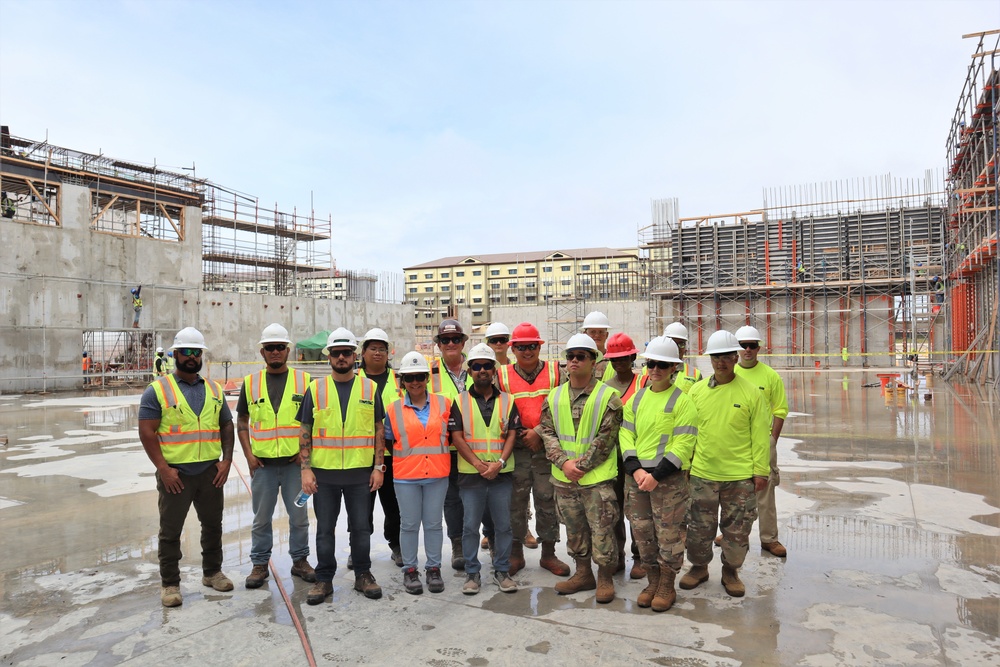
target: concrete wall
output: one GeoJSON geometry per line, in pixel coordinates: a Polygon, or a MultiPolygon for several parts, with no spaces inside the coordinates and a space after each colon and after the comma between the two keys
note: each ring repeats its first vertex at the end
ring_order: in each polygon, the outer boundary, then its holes
{"type": "Polygon", "coordinates": [[[201,209],[186,207],[186,237],[182,243],[93,232],[90,228],[90,189],[67,184],[61,185],[60,227],[23,224],[0,217],[0,314],[0,392],[80,388],[84,330],[120,330],[132,327],[131,288],[142,283],[143,309],[140,322],[142,330],[153,333],[158,343],[168,347],[178,329],[191,325],[202,330],[210,347],[209,360],[258,361],[257,342],[262,328],[275,320],[288,328],[293,339],[303,339],[320,330],[346,326],[360,337],[369,328],[379,326],[388,332],[397,350],[408,351],[413,345],[413,306],[201,291],[201,209]]]}

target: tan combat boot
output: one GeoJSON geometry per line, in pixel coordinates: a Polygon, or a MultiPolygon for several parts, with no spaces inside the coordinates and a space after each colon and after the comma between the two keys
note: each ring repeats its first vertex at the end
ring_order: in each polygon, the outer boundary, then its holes
{"type": "Polygon", "coordinates": [[[676,593],[674,586],[676,572],[669,568],[664,568],[661,572],[658,587],[652,601],[652,609],[656,612],[662,612],[670,609],[676,600],[676,593]]]}
{"type": "Polygon", "coordinates": [[[539,565],[543,568],[558,576],[567,576],[571,573],[569,566],[558,558],[555,553],[555,542],[546,541],[542,543],[542,552],[539,565]]]}
{"type": "Polygon", "coordinates": [[[610,603],[615,597],[615,593],[613,577],[616,571],[616,566],[602,566],[598,568],[598,575],[596,595],[596,601],[599,603],[610,603]]]}
{"type": "Polygon", "coordinates": [[[707,565],[692,565],[688,572],[684,574],[679,583],[680,588],[687,590],[696,588],[699,585],[709,579],[708,569],[707,565]]]}
{"type": "Polygon", "coordinates": [[[722,583],[728,595],[732,597],[743,597],[745,594],[745,587],[738,575],[738,570],[727,565],[723,565],[722,572],[722,583]]]}
{"type": "Polygon", "coordinates": [[[558,582],[554,587],[557,593],[562,594],[570,594],[582,591],[587,591],[596,589],[597,585],[592,569],[590,559],[576,559],[576,571],[573,576],[567,580],[558,582]]]}
{"type": "Polygon", "coordinates": [[[660,573],[660,568],[658,564],[646,569],[646,575],[648,580],[648,584],[640,593],[637,600],[637,605],[642,608],[646,608],[650,607],[655,594],[659,585],[660,573]]]}
{"type": "Polygon", "coordinates": [[[510,556],[509,560],[510,564],[508,574],[512,576],[525,567],[525,561],[522,543],[515,540],[512,544],[510,556]]]}

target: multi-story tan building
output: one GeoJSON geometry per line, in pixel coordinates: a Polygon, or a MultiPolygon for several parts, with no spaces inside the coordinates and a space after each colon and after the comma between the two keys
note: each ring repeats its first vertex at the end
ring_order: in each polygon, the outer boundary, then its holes
{"type": "Polygon", "coordinates": [[[491,322],[490,307],[502,305],[540,305],[551,299],[583,299],[589,302],[632,300],[644,298],[638,249],[614,249],[605,247],[512,253],[451,256],[404,268],[405,299],[416,307],[415,324],[419,326],[439,321],[455,308],[471,308],[473,325],[491,322]]]}

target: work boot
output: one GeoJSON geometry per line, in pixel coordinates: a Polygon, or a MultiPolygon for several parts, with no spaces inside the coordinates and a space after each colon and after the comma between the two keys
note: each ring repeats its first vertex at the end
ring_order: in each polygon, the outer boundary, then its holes
{"type": "Polygon", "coordinates": [[[394,547],[396,548],[391,548],[391,559],[397,567],[403,567],[404,563],[399,547],[394,547]]]}
{"type": "Polygon", "coordinates": [[[480,548],[483,549],[487,549],[489,546],[489,542],[487,537],[483,536],[480,543],[480,548]]]}
{"type": "Polygon", "coordinates": [[[615,566],[606,565],[608,566],[599,566],[598,573],[596,596],[597,603],[610,603],[615,597],[615,592],[613,578],[616,570],[615,566]]]}
{"type": "Polygon", "coordinates": [[[364,594],[364,596],[370,599],[378,599],[382,597],[382,589],[377,583],[373,575],[369,572],[356,574],[354,589],[364,594]]]}
{"type": "Polygon", "coordinates": [[[441,575],[440,567],[432,567],[426,569],[426,578],[429,592],[434,593],[439,593],[444,591],[445,585],[441,575]]]}
{"type": "Polygon", "coordinates": [[[713,542],[713,544],[717,547],[721,547],[723,539],[723,537],[720,533],[720,535],[716,536],[713,542]]]}
{"type": "Polygon", "coordinates": [[[496,556],[495,545],[495,538],[489,538],[487,546],[489,550],[491,563],[495,560],[496,556]]]}
{"type": "Polygon", "coordinates": [[[453,569],[460,571],[464,571],[465,567],[465,559],[463,554],[462,539],[460,538],[452,538],[452,555],[451,564],[453,569]]]}
{"type": "Polygon", "coordinates": [[[256,589],[261,587],[266,579],[268,578],[269,574],[267,565],[253,565],[251,572],[245,581],[245,587],[248,589],[256,589]]]}
{"type": "Polygon", "coordinates": [[[669,567],[661,569],[661,573],[659,579],[659,583],[651,604],[653,611],[658,612],[663,612],[669,610],[676,600],[676,592],[674,586],[676,572],[669,567]]]}
{"type": "Polygon", "coordinates": [[[576,561],[576,571],[573,576],[566,580],[558,582],[554,587],[557,593],[565,595],[575,593],[581,591],[587,591],[596,589],[597,585],[592,569],[590,559],[586,558],[582,559],[578,558],[576,561]]]}
{"type": "MultiPolygon", "coordinates": [[[[555,551],[555,542],[546,541],[542,543],[542,552],[539,565],[543,568],[558,576],[568,576],[570,573],[570,567],[556,556],[555,551]]],[[[522,556],[522,564],[523,562],[523,554],[522,556]]]]}
{"type": "Polygon", "coordinates": [[[783,558],[787,556],[787,549],[778,541],[775,541],[766,543],[762,542],[761,545],[762,550],[767,551],[775,556],[783,558]]]}
{"type": "Polygon", "coordinates": [[[174,607],[182,605],[182,597],[179,586],[163,586],[161,589],[161,602],[164,607],[174,607]]]}
{"type": "Polygon", "coordinates": [[[688,572],[684,574],[679,583],[680,588],[687,590],[693,589],[709,579],[708,569],[707,565],[692,565],[688,572]]]}
{"type": "Polygon", "coordinates": [[[307,560],[304,558],[293,562],[293,563],[290,573],[292,576],[296,576],[307,582],[312,583],[316,582],[316,576],[314,568],[309,564],[307,560]]]}
{"type": "Polygon", "coordinates": [[[333,589],[332,582],[317,581],[309,590],[307,596],[307,604],[312,605],[318,605],[325,601],[326,597],[331,596],[333,589]]]}
{"type": "Polygon", "coordinates": [[[637,599],[637,605],[642,608],[646,608],[650,607],[658,587],[661,574],[660,566],[657,564],[646,569],[647,585],[640,593],[637,599]]]}
{"type": "Polygon", "coordinates": [[[536,538],[532,533],[530,529],[528,529],[523,542],[524,547],[531,549],[534,549],[538,548],[539,543],[536,538]]]}
{"type": "Polygon", "coordinates": [[[634,558],[633,565],[629,574],[630,579],[636,580],[644,578],[648,572],[639,558],[634,558]]]}
{"type": "Polygon", "coordinates": [[[203,585],[212,588],[217,591],[224,592],[232,591],[234,587],[232,581],[220,571],[210,576],[203,576],[202,581],[203,585]]]}
{"type": "Polygon", "coordinates": [[[618,551],[618,559],[617,564],[615,567],[615,573],[625,572],[626,566],[626,559],[624,550],[618,551]]]}
{"type": "Polygon", "coordinates": [[[349,555],[347,561],[347,569],[352,570],[354,569],[353,559],[352,555],[349,555]]]}
{"type": "Polygon", "coordinates": [[[518,589],[516,582],[509,576],[509,573],[505,572],[494,571],[493,576],[493,580],[498,586],[500,591],[506,593],[515,593],[518,589]]]}
{"type": "Polygon", "coordinates": [[[722,583],[728,595],[732,597],[743,597],[745,594],[745,587],[738,575],[738,570],[727,565],[723,565],[722,572],[722,583]]]}
{"type": "Polygon", "coordinates": [[[509,561],[510,561],[510,565],[508,573],[512,576],[525,567],[525,560],[523,550],[523,546],[521,542],[515,540],[512,543],[511,551],[509,561]]]}
{"type": "Polygon", "coordinates": [[[465,582],[462,589],[462,593],[466,595],[474,595],[479,593],[481,586],[481,577],[479,573],[475,574],[467,574],[465,582]]]}
{"type": "Polygon", "coordinates": [[[407,593],[418,595],[422,594],[423,588],[419,578],[419,573],[415,567],[405,569],[404,574],[404,587],[407,593]]]}

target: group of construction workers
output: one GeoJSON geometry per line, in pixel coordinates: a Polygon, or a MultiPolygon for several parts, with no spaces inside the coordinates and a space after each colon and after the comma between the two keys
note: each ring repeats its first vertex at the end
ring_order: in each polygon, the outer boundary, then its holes
{"type": "Polygon", "coordinates": [[[731,597],[746,593],[738,572],[748,552],[751,526],[760,514],[761,549],[783,558],[787,552],[778,540],[773,488],[779,483],[775,446],[788,410],[781,378],[757,358],[762,340],[754,327],[712,333],[705,349],[713,370],[707,378],[684,360],[689,335],[681,322],[672,323],[640,352],[626,333],[614,333],[605,314],[593,311],[566,343],[560,363],[539,358],[544,341],[536,327],[525,321],[512,329],[494,321],[482,342],[465,351],[469,338],[457,320],[442,320],[433,339],[440,353],[431,363],[419,352],[406,352],[395,369],[390,367],[391,341],[383,329],[373,328],[360,339],[341,326],[327,337],[330,376],[315,379],[287,364],[292,345],[287,329],[277,323],[265,327],[258,343],[265,368],[245,376],[234,420],[218,383],[200,377],[205,338],[191,326],[178,332],[172,345],[175,371],[159,374],[141,397],[138,434],[156,472],[160,516],[159,549],[162,605],[182,605],[179,568],[181,527],[192,503],[202,524],[203,585],[224,592],[234,587],[222,571],[222,493],[238,438],[250,471],[253,518],[248,589],[260,588],[269,576],[273,518],[279,491],[288,515],[291,574],[311,583],[306,603],[319,605],[331,595],[337,566],[335,533],[342,500],[345,506],[355,590],[374,600],[383,594],[370,569],[375,502],[382,503],[384,536],[409,594],[441,593],[444,532],[452,544],[451,568],[465,571],[461,593],[474,596],[482,587],[480,550],[489,550],[493,583],[505,594],[519,590],[513,577],[526,566],[524,548],[541,545],[539,566],[563,578],[553,588],[562,595],[594,590],[597,603],[615,599],[614,574],[625,570],[626,517],[631,527],[632,579],[648,579],[637,605],[665,612],[676,600],[675,581],[686,553],[691,565],[678,584],[688,590],[708,580],[713,541],[722,548],[722,585],[731,597]],[[316,568],[310,566],[308,498],[316,515],[316,568]],[[555,554],[562,523],[574,571],[555,554]],[[532,496],[537,540],[528,526],[532,496]],[[425,564],[418,563],[421,530],[425,564]]]}

